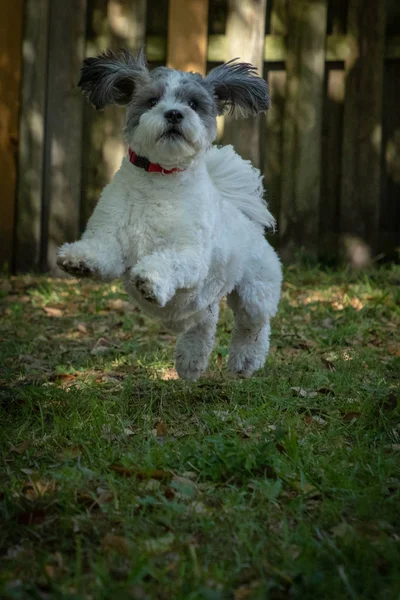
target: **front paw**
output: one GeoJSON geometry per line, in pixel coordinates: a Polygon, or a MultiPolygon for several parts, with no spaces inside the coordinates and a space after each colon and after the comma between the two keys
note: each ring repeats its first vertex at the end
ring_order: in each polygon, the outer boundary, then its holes
{"type": "Polygon", "coordinates": [[[133,285],[144,300],[154,305],[158,305],[160,307],[164,307],[168,301],[173,297],[173,289],[172,291],[166,286],[166,281],[156,276],[151,276],[139,269],[133,269],[131,281],[133,285]]]}
{"type": "Polygon", "coordinates": [[[74,255],[74,253],[70,253],[62,247],[60,249],[56,260],[58,267],[74,277],[93,277],[96,273],[94,266],[90,264],[86,258],[78,253],[74,255]]]}
{"type": "Polygon", "coordinates": [[[137,277],[134,281],[134,285],[136,289],[142,297],[142,298],[150,303],[155,304],[160,304],[159,299],[158,301],[154,288],[153,290],[153,285],[151,281],[143,277],[137,277]]]}

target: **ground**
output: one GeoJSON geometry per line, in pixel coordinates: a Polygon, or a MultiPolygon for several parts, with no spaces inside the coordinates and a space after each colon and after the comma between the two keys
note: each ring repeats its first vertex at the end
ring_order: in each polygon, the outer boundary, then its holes
{"type": "Polygon", "coordinates": [[[287,270],[280,310],[273,323],[272,348],[264,370],[249,380],[231,379],[225,370],[232,319],[228,309],[223,308],[215,349],[206,377],[195,384],[177,380],[173,365],[174,337],[131,305],[119,284],[110,285],[35,277],[20,277],[1,280],[0,433],[0,561],[1,597],[20,599],[173,599],[186,600],[316,598],[400,598],[400,436],[399,387],[400,267],[387,267],[365,274],[292,268],[287,270]]]}

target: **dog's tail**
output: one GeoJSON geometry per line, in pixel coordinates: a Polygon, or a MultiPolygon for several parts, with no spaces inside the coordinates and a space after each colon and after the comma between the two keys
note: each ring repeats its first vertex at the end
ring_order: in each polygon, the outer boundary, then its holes
{"type": "Polygon", "coordinates": [[[269,211],[264,196],[264,189],[262,183],[262,177],[259,170],[253,167],[250,161],[242,159],[235,151],[232,145],[220,147],[213,146],[207,154],[207,169],[222,197],[232,204],[251,220],[267,228],[275,229],[276,221],[269,211]]]}

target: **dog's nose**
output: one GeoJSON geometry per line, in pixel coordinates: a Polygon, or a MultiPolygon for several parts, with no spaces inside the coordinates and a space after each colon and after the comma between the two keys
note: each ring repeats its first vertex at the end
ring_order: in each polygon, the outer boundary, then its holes
{"type": "Polygon", "coordinates": [[[178,124],[184,117],[182,113],[180,111],[176,110],[170,110],[166,112],[165,113],[165,117],[169,123],[174,124],[178,124]]]}

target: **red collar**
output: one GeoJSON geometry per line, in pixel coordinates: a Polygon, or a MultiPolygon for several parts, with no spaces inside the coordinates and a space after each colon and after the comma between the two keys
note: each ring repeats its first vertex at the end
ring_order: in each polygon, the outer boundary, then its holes
{"type": "Polygon", "coordinates": [[[155,173],[155,172],[165,174],[171,174],[175,172],[180,172],[185,169],[174,168],[170,170],[165,169],[159,164],[151,163],[147,158],[137,155],[130,147],[128,151],[129,153],[129,158],[131,163],[136,166],[145,170],[145,171],[155,173]]]}

